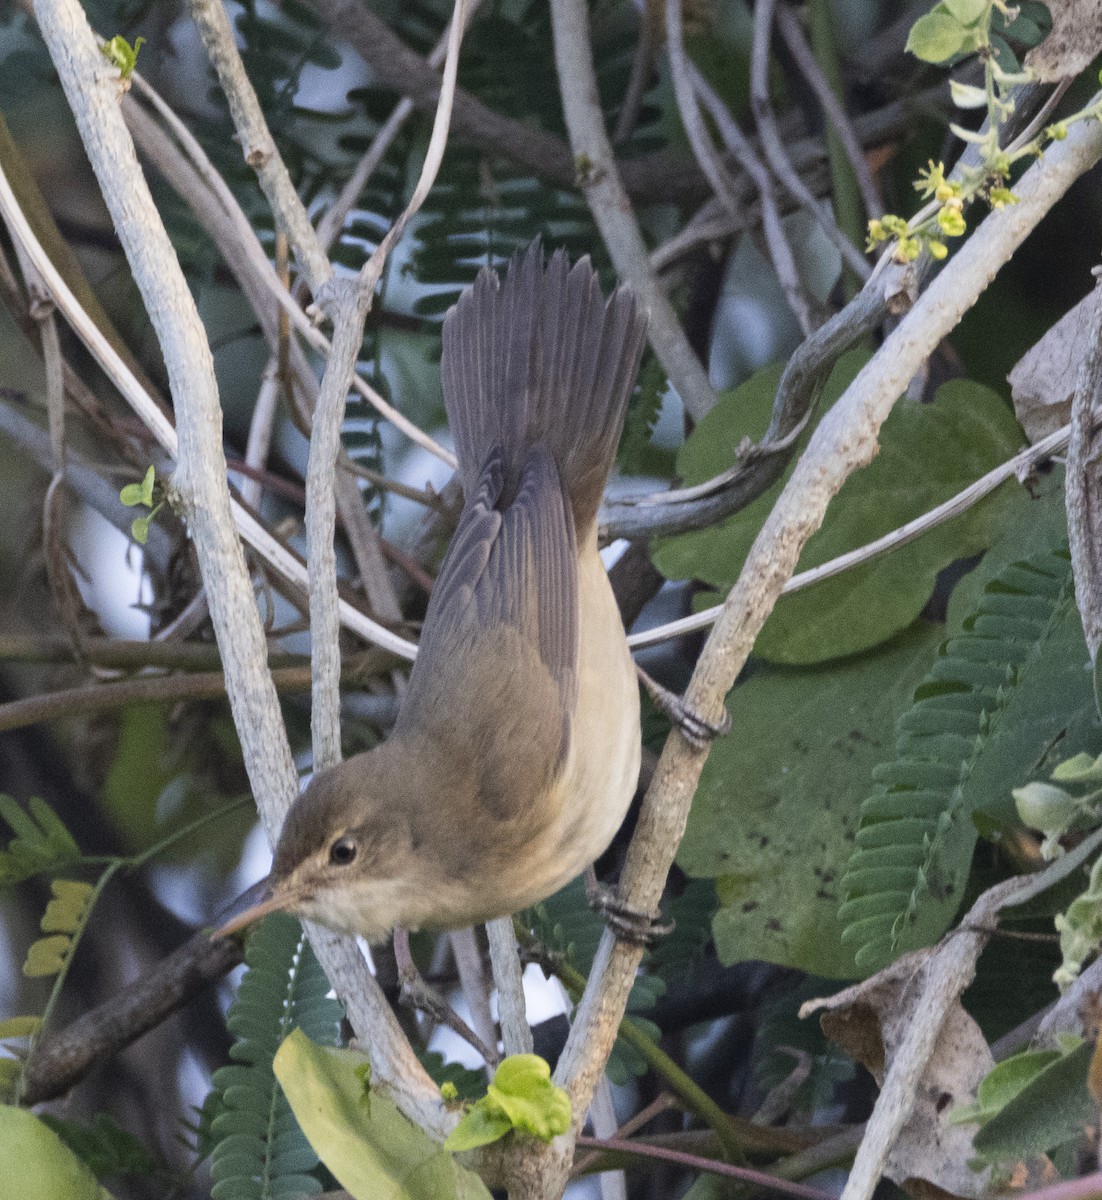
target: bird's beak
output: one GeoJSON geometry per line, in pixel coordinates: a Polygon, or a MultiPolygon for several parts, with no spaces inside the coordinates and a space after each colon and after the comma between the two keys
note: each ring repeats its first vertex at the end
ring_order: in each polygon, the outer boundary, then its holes
{"type": "Polygon", "coordinates": [[[292,907],[299,898],[299,890],[284,883],[272,883],[270,877],[261,881],[245,892],[236,900],[225,915],[222,924],[211,934],[212,938],[223,938],[233,935],[271,912],[282,911],[292,907]]]}

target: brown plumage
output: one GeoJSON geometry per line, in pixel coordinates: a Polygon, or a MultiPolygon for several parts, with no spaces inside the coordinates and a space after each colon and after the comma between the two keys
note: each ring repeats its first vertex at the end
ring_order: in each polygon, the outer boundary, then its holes
{"type": "Polygon", "coordinates": [[[378,940],[394,927],[447,929],[487,920],[539,901],[574,877],[606,848],[628,808],[639,767],[639,706],[636,680],[619,616],[597,548],[596,514],[611,468],[644,341],[645,324],[629,291],[619,288],[606,303],[587,259],[571,267],[561,251],[545,267],[538,243],[513,261],[504,281],[485,269],[445,318],[442,381],[466,502],[431,598],[409,687],[393,734],[383,745],[317,774],[287,815],[276,852],[269,898],[229,923],[224,933],[274,909],[288,909],[333,928],[378,940]]]}

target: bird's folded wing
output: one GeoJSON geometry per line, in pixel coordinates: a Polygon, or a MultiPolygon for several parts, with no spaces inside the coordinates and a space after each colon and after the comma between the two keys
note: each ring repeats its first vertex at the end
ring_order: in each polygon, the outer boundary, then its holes
{"type": "MultiPolygon", "coordinates": [[[[545,742],[556,763],[567,746],[577,687],[578,591],[574,528],[556,466],[547,450],[537,445],[527,453],[515,497],[502,505],[503,465],[499,454],[491,453],[481,473],[473,500],[467,503],[433,591],[403,713],[407,721],[423,720],[446,705],[480,705],[478,692],[488,688],[511,706],[511,715],[538,714],[542,728],[528,734],[534,741],[545,742]]],[[[477,728],[477,714],[466,718],[477,728]]],[[[524,752],[537,749],[529,742],[524,752]]]]}

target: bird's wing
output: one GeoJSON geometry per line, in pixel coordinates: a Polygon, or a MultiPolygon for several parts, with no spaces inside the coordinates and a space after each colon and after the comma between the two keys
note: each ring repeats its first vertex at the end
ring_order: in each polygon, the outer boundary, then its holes
{"type": "Polygon", "coordinates": [[[515,497],[503,496],[504,464],[499,452],[489,454],[472,499],[467,503],[432,593],[419,649],[398,727],[444,718],[469,728],[473,740],[508,741],[482,728],[479,709],[487,709],[492,719],[510,724],[538,723],[539,729],[516,730],[526,743],[507,747],[512,755],[524,754],[535,772],[556,767],[567,746],[577,687],[578,593],[574,526],[554,461],[542,446],[527,452],[515,497]]]}

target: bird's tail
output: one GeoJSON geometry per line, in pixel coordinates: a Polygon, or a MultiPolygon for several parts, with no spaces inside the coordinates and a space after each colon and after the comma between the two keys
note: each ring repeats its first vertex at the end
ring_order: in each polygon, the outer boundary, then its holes
{"type": "Polygon", "coordinates": [[[504,281],[486,267],[448,313],[444,323],[442,370],[444,399],[455,442],[464,494],[470,498],[488,455],[498,447],[506,464],[506,500],[512,497],[528,448],[540,443],[550,451],[572,505],[577,532],[583,536],[592,525],[614,461],[624,416],[644,344],[645,322],[630,291],[621,286],[606,302],[588,257],[571,267],[563,250],[554,252],[545,270],[540,242],[514,257],[504,281]]]}

